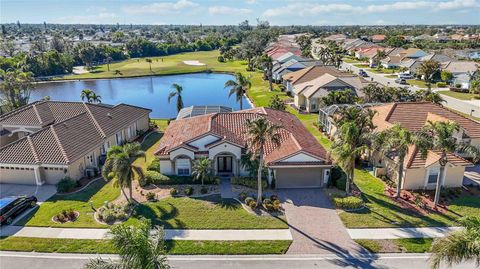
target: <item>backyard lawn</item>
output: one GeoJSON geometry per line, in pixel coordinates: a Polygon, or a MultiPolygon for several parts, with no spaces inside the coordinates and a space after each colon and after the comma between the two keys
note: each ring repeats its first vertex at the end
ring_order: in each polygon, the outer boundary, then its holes
{"type": "MultiPolygon", "coordinates": [[[[167,253],[171,255],[204,255],[208,254],[227,255],[256,254],[284,254],[292,242],[289,240],[265,241],[261,240],[257,241],[197,241],[181,240],[173,241],[167,240],[165,243],[167,253]]],[[[69,239],[56,239],[40,238],[18,237],[0,238],[0,251],[46,252],[69,253],[117,253],[109,240],[102,240],[80,239],[75,240],[69,239]]]]}
{"type": "Polygon", "coordinates": [[[144,217],[151,220],[154,225],[162,225],[166,229],[284,229],[288,228],[285,218],[279,218],[268,216],[256,216],[247,212],[238,202],[232,199],[221,199],[219,195],[213,195],[202,198],[187,198],[189,197],[166,198],[156,202],[149,202],[141,205],[137,208],[136,213],[126,223],[134,224],[138,222],[140,218],[144,217]]]}
{"type": "MultiPolygon", "coordinates": [[[[440,91],[437,93],[443,94],[441,95],[446,95],[457,99],[464,100],[470,100],[474,98],[475,96],[480,97],[480,95],[475,95],[471,93],[466,93],[450,91],[440,91]]],[[[480,100],[479,101],[480,103],[480,100]]]]}
{"type": "Polygon", "coordinates": [[[142,144],[142,150],[144,150],[146,154],[145,158],[138,158],[134,163],[135,165],[140,166],[145,170],[152,160],[155,158],[154,153],[158,146],[165,130],[168,124],[168,120],[164,119],[151,119],[156,123],[158,127],[158,132],[154,132],[148,135],[144,140],[142,144]]]}
{"type": "Polygon", "coordinates": [[[355,212],[342,212],[339,216],[348,228],[361,228],[392,227],[417,227],[440,226],[451,226],[456,225],[456,221],[459,217],[469,215],[480,215],[480,198],[469,196],[463,196],[453,201],[449,208],[451,212],[444,214],[431,213],[425,216],[416,213],[402,208],[384,194],[384,183],[379,179],[371,175],[368,171],[357,169],[355,171],[355,183],[362,192],[363,197],[366,203],[366,209],[355,212]]]}

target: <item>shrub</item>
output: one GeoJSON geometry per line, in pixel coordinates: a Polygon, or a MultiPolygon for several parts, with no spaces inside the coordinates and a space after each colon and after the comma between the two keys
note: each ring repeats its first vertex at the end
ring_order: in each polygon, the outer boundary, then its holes
{"type": "Polygon", "coordinates": [[[275,211],[279,211],[281,208],[281,204],[280,200],[273,200],[273,207],[275,211]]]}
{"type": "Polygon", "coordinates": [[[56,184],[57,192],[62,193],[70,192],[71,191],[76,187],[78,186],[78,185],[77,181],[74,180],[67,176],[62,179],[56,184]]]}
{"type": "Polygon", "coordinates": [[[200,190],[201,195],[202,194],[206,194],[208,192],[208,188],[204,186],[202,186],[200,190]]]}
{"type": "Polygon", "coordinates": [[[268,199],[264,199],[263,201],[263,204],[264,208],[268,211],[273,211],[274,209],[274,208],[272,200],[271,200],[267,198],[268,199]]]}
{"type": "Polygon", "coordinates": [[[74,210],[72,209],[68,209],[70,210],[62,210],[61,212],[54,216],[54,220],[59,221],[57,222],[63,223],[68,221],[72,221],[72,222],[76,220],[77,216],[74,210]]]}
{"type": "Polygon", "coordinates": [[[247,205],[252,209],[255,209],[257,207],[257,203],[254,199],[253,201],[249,201],[251,202],[247,205]]]}
{"type": "Polygon", "coordinates": [[[275,200],[279,200],[278,196],[276,195],[271,195],[270,198],[270,200],[275,201],[275,200]]]}
{"type": "Polygon", "coordinates": [[[171,188],[170,191],[170,195],[174,196],[178,194],[178,190],[175,188],[171,188]]]}
{"type": "Polygon", "coordinates": [[[347,177],[345,173],[340,167],[336,166],[331,169],[331,178],[333,186],[334,186],[338,189],[343,190],[345,190],[346,187],[347,177]]]}
{"type": "Polygon", "coordinates": [[[251,197],[246,197],[244,201],[247,206],[249,206],[249,205],[252,201],[255,202],[255,199],[251,197]]]}
{"type": "Polygon", "coordinates": [[[146,195],[146,199],[150,201],[156,200],[155,199],[156,196],[155,193],[151,192],[148,192],[146,195]]]}
{"type": "Polygon", "coordinates": [[[188,196],[192,195],[194,191],[192,187],[188,187],[184,189],[184,194],[188,196]]]}
{"type": "Polygon", "coordinates": [[[150,170],[145,173],[145,180],[146,184],[156,184],[160,185],[167,184],[169,184],[165,182],[169,182],[170,178],[158,172],[150,170]]]}
{"type": "MultiPolygon", "coordinates": [[[[246,177],[232,177],[231,180],[231,184],[235,185],[239,185],[255,189],[257,188],[257,180],[256,178],[246,177]]],[[[267,180],[263,179],[262,182],[262,188],[267,188],[268,184],[267,180]]]]}
{"type": "Polygon", "coordinates": [[[160,163],[159,159],[156,158],[148,165],[147,170],[148,171],[155,171],[159,173],[160,173],[160,163]]]}
{"type": "Polygon", "coordinates": [[[445,82],[438,82],[436,83],[437,87],[446,87],[447,85],[447,83],[445,82]]]}
{"type": "Polygon", "coordinates": [[[225,62],[225,58],[224,57],[220,55],[220,56],[217,57],[218,62],[225,62]]]}
{"type": "Polygon", "coordinates": [[[281,92],[284,92],[286,89],[285,85],[281,84],[280,86],[279,84],[279,88],[281,92]]]}
{"type": "Polygon", "coordinates": [[[334,196],[332,200],[333,200],[334,205],[339,208],[346,209],[358,209],[362,207],[363,205],[363,200],[357,197],[351,196],[344,197],[338,196],[334,196]]]}
{"type": "Polygon", "coordinates": [[[247,197],[247,193],[246,192],[242,192],[239,194],[239,198],[241,201],[245,201],[245,200],[247,197]]]}
{"type": "Polygon", "coordinates": [[[128,214],[132,209],[133,204],[118,205],[111,203],[106,202],[104,206],[100,207],[97,211],[97,213],[98,219],[104,222],[109,224],[113,223],[117,221],[123,221],[127,219],[128,218],[128,214]]]}

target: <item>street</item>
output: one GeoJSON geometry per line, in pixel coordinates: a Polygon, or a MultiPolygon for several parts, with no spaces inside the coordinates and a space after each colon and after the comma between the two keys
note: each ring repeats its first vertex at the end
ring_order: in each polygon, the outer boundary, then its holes
{"type": "MultiPolygon", "coordinates": [[[[403,268],[414,269],[428,268],[428,254],[387,254],[360,256],[350,256],[347,254],[332,254],[330,255],[272,255],[230,256],[170,256],[169,259],[172,268],[206,269],[217,268],[239,268],[260,269],[273,268],[277,269],[330,268],[403,268]]],[[[90,259],[98,256],[94,254],[74,254],[40,253],[6,252],[0,252],[0,268],[30,269],[57,268],[81,268],[90,259]]],[[[475,267],[474,262],[453,266],[457,269],[470,269],[475,267]]],[[[105,259],[114,259],[115,255],[101,255],[105,259]]],[[[448,268],[445,265],[440,268],[448,268]]]]}

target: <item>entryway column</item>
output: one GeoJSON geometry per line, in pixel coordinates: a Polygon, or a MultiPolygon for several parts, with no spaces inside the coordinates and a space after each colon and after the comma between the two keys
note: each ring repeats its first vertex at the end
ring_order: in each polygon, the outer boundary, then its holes
{"type": "Polygon", "coordinates": [[[36,186],[37,185],[39,186],[44,184],[44,183],[41,178],[40,167],[41,166],[38,166],[34,167],[34,173],[36,182],[36,186]]]}
{"type": "Polygon", "coordinates": [[[272,171],[269,167],[268,169],[268,185],[271,186],[272,184],[273,177],[272,176],[272,171]]]}

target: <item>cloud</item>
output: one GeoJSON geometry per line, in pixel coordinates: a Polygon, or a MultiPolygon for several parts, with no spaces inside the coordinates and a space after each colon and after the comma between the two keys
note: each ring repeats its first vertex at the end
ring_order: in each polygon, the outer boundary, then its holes
{"type": "Polygon", "coordinates": [[[100,13],[93,15],[84,15],[72,16],[60,17],[56,19],[52,21],[56,23],[75,24],[81,24],[108,23],[106,24],[115,23],[117,19],[118,20],[119,17],[114,13],[104,12],[100,12],[100,13]]]}
{"type": "Polygon", "coordinates": [[[268,9],[263,13],[263,16],[270,17],[295,14],[303,16],[336,13],[362,14],[373,13],[380,13],[409,10],[432,9],[438,10],[455,9],[469,8],[478,6],[476,0],[453,0],[451,1],[434,2],[432,1],[401,1],[388,4],[373,4],[365,6],[356,6],[348,4],[317,4],[310,2],[302,2],[289,4],[285,6],[268,9]]]}
{"type": "Polygon", "coordinates": [[[208,8],[208,10],[211,15],[232,15],[247,14],[252,13],[252,10],[243,8],[236,8],[225,6],[213,6],[208,8]]]}
{"type": "Polygon", "coordinates": [[[246,0],[246,3],[249,4],[255,4],[256,2],[256,0],[246,0]]]}
{"type": "Polygon", "coordinates": [[[173,13],[177,13],[183,10],[195,8],[199,6],[198,4],[187,0],[180,0],[176,2],[161,2],[143,5],[132,5],[123,7],[123,11],[130,14],[162,14],[164,15],[173,13]]]}

